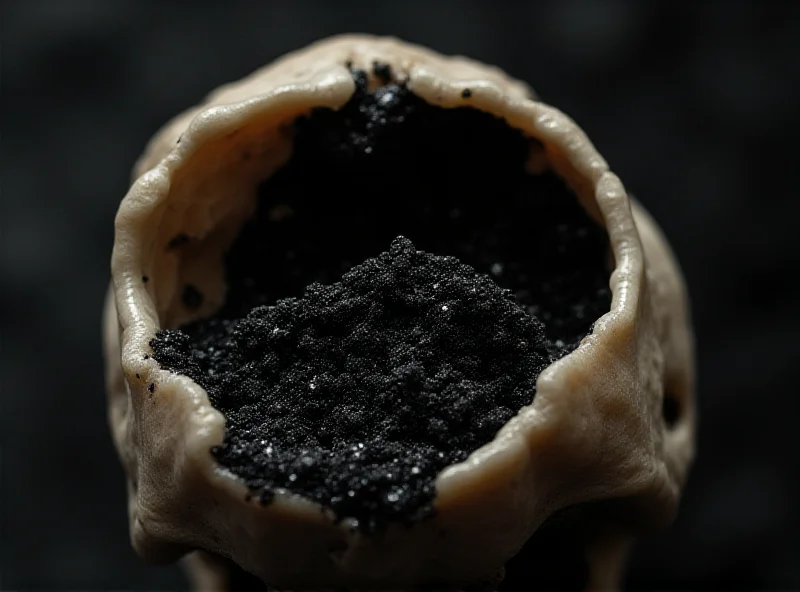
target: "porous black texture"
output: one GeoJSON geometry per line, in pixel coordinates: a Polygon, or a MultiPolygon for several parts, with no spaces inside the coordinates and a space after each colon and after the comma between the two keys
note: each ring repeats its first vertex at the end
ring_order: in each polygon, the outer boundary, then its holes
{"type": "Polygon", "coordinates": [[[427,514],[434,495],[434,478],[444,467],[460,461],[487,441],[523,406],[532,401],[537,375],[551,360],[546,349],[543,324],[516,304],[514,294],[455,259],[417,251],[409,240],[399,236],[388,251],[348,271],[337,284],[311,284],[304,295],[254,309],[241,321],[225,321],[199,341],[180,331],[163,331],[153,343],[154,354],[161,365],[188,375],[207,390],[215,407],[225,410],[228,430],[225,445],[214,451],[219,461],[257,490],[287,488],[330,507],[338,517],[355,517],[367,531],[382,527],[388,520],[407,520],[427,514]]]}
{"type": "Polygon", "coordinates": [[[310,282],[333,283],[351,266],[379,253],[398,235],[407,236],[419,249],[438,254],[451,255],[485,273],[490,273],[501,286],[514,290],[522,304],[544,321],[549,337],[568,349],[589,332],[592,323],[610,308],[607,234],[585,212],[560,178],[551,173],[532,175],[524,170],[532,147],[539,145],[500,119],[470,107],[447,109],[434,107],[417,97],[401,84],[391,83],[369,92],[366,73],[355,71],[356,92],[341,110],[319,109],[299,121],[291,160],[259,187],[259,208],[231,249],[227,262],[229,293],[221,318],[240,318],[254,306],[288,296],[299,296],[310,282]]]}
{"type": "MultiPolygon", "coordinates": [[[[573,348],[609,306],[606,234],[588,216],[560,180],[550,173],[534,176],[524,170],[531,149],[542,147],[491,115],[470,108],[440,109],[422,101],[401,84],[388,82],[370,93],[367,73],[355,71],[356,93],[338,113],[322,108],[297,121],[292,160],[260,185],[258,211],[243,229],[226,256],[228,295],[216,316],[158,336],[153,342],[155,357],[164,367],[187,374],[208,390],[213,404],[226,415],[226,437],[214,455],[266,500],[280,486],[316,500],[341,517],[356,517],[360,527],[373,532],[391,520],[410,521],[430,514],[436,473],[484,444],[534,394],[536,378],[545,365],[573,348]],[[347,272],[355,264],[382,252],[398,234],[407,236],[422,250],[451,258],[418,254],[407,240],[395,240],[390,251],[347,272]]],[[[374,72],[381,84],[391,79],[391,71],[377,63],[374,72]]]]}

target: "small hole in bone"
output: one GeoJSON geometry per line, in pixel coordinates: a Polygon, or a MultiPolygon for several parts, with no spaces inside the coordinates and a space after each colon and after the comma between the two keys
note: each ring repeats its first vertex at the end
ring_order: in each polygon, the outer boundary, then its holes
{"type": "Polygon", "coordinates": [[[680,401],[676,393],[671,389],[667,389],[662,402],[662,414],[667,428],[671,429],[675,427],[681,417],[681,406],[680,401]]]}

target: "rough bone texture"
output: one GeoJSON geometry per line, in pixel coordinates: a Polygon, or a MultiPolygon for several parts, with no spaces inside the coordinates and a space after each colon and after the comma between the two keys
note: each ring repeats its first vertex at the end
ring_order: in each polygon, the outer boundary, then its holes
{"type": "Polygon", "coordinates": [[[112,265],[113,283],[106,310],[109,410],[115,442],[129,478],[131,535],[136,550],[152,561],[171,561],[196,548],[225,556],[268,583],[284,588],[385,587],[401,588],[436,583],[458,586],[490,579],[551,515],[566,508],[582,506],[593,536],[586,536],[590,586],[604,588],[615,585],[625,550],[634,534],[667,524],[673,516],[693,453],[694,414],[692,341],[683,281],[666,243],[650,218],[629,200],[622,185],[577,126],[558,111],[532,99],[526,87],[495,70],[467,60],[446,57],[394,40],[350,35],[315,44],[212,94],[204,105],[179,116],[155,137],[136,167],[134,183],[119,208],[112,265]],[[208,451],[223,440],[224,421],[201,388],[187,378],[159,369],[147,345],[160,327],[172,327],[214,310],[224,300],[221,254],[253,207],[253,190],[265,172],[283,164],[292,152],[285,124],[314,107],[340,108],[354,91],[346,63],[367,70],[375,60],[390,64],[414,93],[435,106],[460,106],[466,88],[473,107],[494,113],[544,144],[547,163],[571,185],[583,205],[609,232],[615,264],[611,282],[612,306],[577,350],[546,369],[538,378],[536,401],[508,423],[494,440],[437,477],[436,517],[412,529],[391,528],[380,538],[366,537],[332,521],[308,501],[282,496],[265,508],[246,500],[246,487],[216,467],[208,451]],[[195,285],[206,297],[189,311],[182,302],[182,286],[195,285]],[[670,409],[669,426],[661,414],[670,409]]]}

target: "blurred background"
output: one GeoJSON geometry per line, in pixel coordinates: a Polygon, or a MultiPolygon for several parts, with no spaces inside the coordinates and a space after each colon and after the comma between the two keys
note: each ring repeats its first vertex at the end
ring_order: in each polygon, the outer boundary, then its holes
{"type": "Polygon", "coordinates": [[[148,567],[136,557],[128,542],[124,480],[106,426],[99,316],[107,282],[114,213],[129,184],[129,169],[152,133],[171,116],[200,100],[212,88],[242,76],[279,55],[330,34],[354,31],[396,35],[447,53],[463,53],[501,67],[533,85],[543,98],[577,120],[626,185],[660,221],[685,271],[693,302],[699,374],[699,454],[678,520],[670,531],[641,545],[632,558],[626,583],[630,589],[800,589],[800,462],[796,451],[800,402],[797,372],[800,319],[791,286],[800,269],[797,135],[800,131],[800,2],[692,2],[625,0],[335,2],[331,0],[244,0],[173,2],[134,0],[8,0],[2,4],[2,200],[0,244],[2,351],[0,358],[2,491],[0,590],[163,590],[187,587],[177,567],[148,567]]]}

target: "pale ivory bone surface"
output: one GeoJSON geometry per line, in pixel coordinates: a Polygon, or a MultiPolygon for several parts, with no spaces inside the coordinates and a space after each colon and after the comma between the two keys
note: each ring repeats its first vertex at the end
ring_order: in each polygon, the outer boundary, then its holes
{"type": "MultiPolygon", "coordinates": [[[[129,480],[129,516],[133,547],[149,561],[171,561],[196,548],[226,557],[278,587],[407,586],[431,581],[467,583],[494,575],[552,512],[578,504],[611,499],[597,518],[609,528],[598,531],[588,551],[593,587],[616,586],[627,543],[639,532],[667,524],[672,517],[694,452],[693,348],[685,287],[669,247],[649,216],[629,199],[623,186],[575,123],[559,111],[533,99],[531,90],[498,70],[463,58],[451,58],[393,39],[348,35],[319,42],[212,93],[203,105],[176,117],[157,134],[134,169],[135,181],[119,207],[112,261],[113,281],[104,315],[110,424],[129,480]],[[194,282],[207,296],[199,314],[209,314],[224,300],[222,253],[255,205],[255,185],[291,156],[290,122],[313,107],[339,108],[351,97],[355,87],[345,63],[370,71],[374,60],[387,64],[421,99],[443,107],[469,106],[491,112],[544,143],[549,164],[568,182],[588,211],[608,229],[615,265],[611,280],[613,304],[578,349],[540,374],[535,400],[503,428],[494,440],[437,476],[436,516],[410,529],[398,525],[379,537],[367,537],[331,521],[318,506],[294,496],[279,494],[269,506],[247,500],[246,486],[214,463],[209,449],[223,441],[224,417],[210,405],[205,391],[188,378],[163,371],[149,355],[149,342],[160,327],[173,327],[189,319],[180,303],[180,286],[194,282]],[[675,426],[666,427],[661,410],[665,392],[679,401],[680,417],[675,426]],[[183,232],[191,241],[171,250],[167,243],[183,232]],[[468,102],[461,94],[466,87],[472,91],[468,102]]],[[[319,199],[337,199],[336,188],[319,199]]]]}

